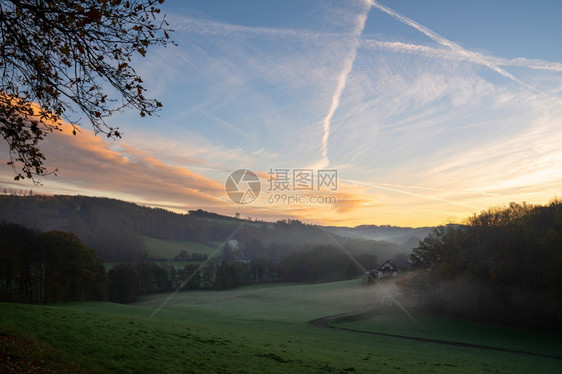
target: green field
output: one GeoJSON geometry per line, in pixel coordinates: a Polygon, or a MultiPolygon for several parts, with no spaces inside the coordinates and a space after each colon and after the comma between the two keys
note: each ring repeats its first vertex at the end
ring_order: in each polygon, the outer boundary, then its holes
{"type": "MultiPolygon", "coordinates": [[[[309,323],[313,319],[359,309],[368,304],[371,297],[369,288],[360,287],[358,280],[343,282],[308,285],[278,284],[245,287],[230,291],[181,291],[154,315],[150,317],[167,298],[164,294],[144,297],[132,306],[106,303],[73,303],[41,306],[0,303],[0,336],[14,337],[16,343],[5,351],[16,357],[28,351],[28,358],[21,365],[31,365],[41,360],[58,372],[64,362],[70,369],[81,368],[86,372],[128,372],[165,373],[169,372],[234,373],[304,373],[370,373],[374,372],[435,373],[558,373],[562,371],[562,360],[529,355],[436,344],[317,327],[309,323]]],[[[416,316],[428,319],[411,327],[393,307],[359,320],[331,322],[348,327],[376,330],[385,328],[387,332],[445,338],[455,341],[466,340],[480,344],[509,348],[518,347],[530,352],[544,348],[553,353],[562,352],[562,343],[558,336],[498,328],[431,316],[416,316]],[[499,338],[503,334],[509,335],[510,339],[499,338]]]]}
{"type": "Polygon", "coordinates": [[[148,255],[148,259],[157,259],[174,260],[175,256],[179,254],[181,250],[186,250],[186,252],[190,254],[194,252],[202,253],[211,256],[216,250],[216,248],[189,241],[178,241],[158,239],[145,236],[143,238],[148,255]]]}
{"type": "Polygon", "coordinates": [[[343,318],[328,322],[330,326],[340,327],[353,330],[373,332],[431,339],[511,350],[558,357],[562,360],[562,334],[556,334],[482,324],[454,318],[427,314],[413,313],[415,321],[411,320],[404,314],[393,308],[366,313],[358,318],[343,318]]]}

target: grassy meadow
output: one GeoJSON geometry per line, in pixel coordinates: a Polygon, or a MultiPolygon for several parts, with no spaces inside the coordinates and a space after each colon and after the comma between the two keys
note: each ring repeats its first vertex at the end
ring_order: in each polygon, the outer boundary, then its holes
{"type": "MultiPolygon", "coordinates": [[[[433,373],[472,373],[479,372],[502,373],[557,373],[562,371],[562,360],[512,353],[435,344],[318,327],[308,323],[313,319],[359,309],[370,303],[373,288],[363,288],[358,280],[342,282],[306,285],[278,284],[251,286],[229,291],[181,291],[170,299],[166,293],[142,297],[136,304],[124,305],[105,303],[72,303],[40,306],[2,303],[0,307],[0,357],[22,357],[23,370],[42,364],[56,372],[81,370],[85,372],[162,373],[176,372],[197,373],[370,373],[374,372],[433,373]]],[[[411,335],[557,355],[562,351],[560,336],[481,325],[452,319],[416,314],[416,325],[403,317],[398,308],[386,308],[358,320],[334,320],[332,324],[348,328],[411,335]]]]}
{"type": "Polygon", "coordinates": [[[386,310],[377,310],[366,313],[359,317],[343,318],[330,321],[328,325],[352,330],[363,331],[439,340],[458,343],[475,345],[531,353],[539,355],[558,357],[562,360],[562,334],[512,328],[478,323],[450,317],[418,313],[413,313],[414,321],[402,313],[397,313],[391,307],[386,310]]]}

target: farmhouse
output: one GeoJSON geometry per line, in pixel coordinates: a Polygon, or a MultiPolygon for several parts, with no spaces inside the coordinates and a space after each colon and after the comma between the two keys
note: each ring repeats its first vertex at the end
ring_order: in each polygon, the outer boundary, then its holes
{"type": "Polygon", "coordinates": [[[395,277],[399,271],[399,268],[390,260],[386,260],[382,265],[381,264],[377,270],[378,278],[380,278],[395,277]]]}
{"type": "Polygon", "coordinates": [[[365,272],[365,279],[364,283],[371,284],[378,279],[393,278],[399,273],[399,268],[389,259],[388,259],[376,269],[365,272]]]}

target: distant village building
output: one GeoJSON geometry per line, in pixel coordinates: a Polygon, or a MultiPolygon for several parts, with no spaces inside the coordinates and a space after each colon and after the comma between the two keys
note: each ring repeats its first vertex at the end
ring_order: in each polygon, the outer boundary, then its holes
{"type": "Polygon", "coordinates": [[[376,270],[379,278],[383,278],[394,277],[398,274],[399,270],[399,269],[391,260],[387,260],[376,270]]]}
{"type": "Polygon", "coordinates": [[[364,284],[373,284],[376,280],[396,277],[399,271],[399,269],[391,260],[387,260],[376,269],[370,270],[365,273],[365,277],[364,284]]]}

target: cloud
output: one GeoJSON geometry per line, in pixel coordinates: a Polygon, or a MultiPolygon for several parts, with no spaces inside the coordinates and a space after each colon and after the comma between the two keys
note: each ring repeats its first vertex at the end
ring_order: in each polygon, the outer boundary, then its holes
{"type": "MultiPolygon", "coordinates": [[[[271,155],[282,155],[291,166],[304,161],[329,131],[330,120],[326,113],[327,109],[336,112],[338,98],[344,89],[346,72],[352,69],[355,52],[368,7],[361,1],[361,7],[340,7],[339,3],[334,7],[339,13],[334,13],[329,21],[337,20],[339,33],[327,33],[296,29],[279,29],[226,24],[213,21],[176,16],[169,20],[177,32],[178,42],[186,48],[175,56],[160,58],[161,62],[180,83],[186,86],[208,111],[212,113],[253,157],[261,159],[256,153],[265,150],[271,155]],[[191,76],[190,71],[198,72],[191,76]]],[[[220,141],[227,146],[235,143],[230,140],[220,141]]],[[[210,121],[205,122],[211,124],[203,131],[208,132],[209,127],[217,127],[210,121]]],[[[170,82],[173,87],[177,82],[170,82]]]]}
{"type": "Polygon", "coordinates": [[[260,39],[281,39],[291,41],[316,41],[322,38],[328,38],[341,37],[340,33],[325,33],[308,30],[298,30],[292,29],[248,26],[229,24],[207,20],[202,20],[184,16],[174,15],[169,15],[167,19],[173,29],[179,31],[202,35],[218,35],[225,36],[242,35],[246,37],[254,37],[260,39]]]}
{"type": "Polygon", "coordinates": [[[562,152],[558,146],[562,141],[562,136],[556,126],[556,112],[552,112],[530,121],[527,128],[514,135],[488,142],[478,147],[455,154],[440,164],[426,170],[428,177],[432,180],[443,180],[445,175],[453,183],[462,183],[466,188],[479,189],[492,193],[496,196],[515,196],[519,193],[525,193],[532,191],[543,199],[547,199],[553,196],[562,185],[560,177],[562,173],[562,152]]]}
{"type": "Polygon", "coordinates": [[[315,3],[316,16],[326,22],[291,28],[254,27],[169,15],[180,48],[158,49],[152,59],[144,59],[140,68],[147,85],[163,96],[164,107],[161,118],[114,117],[111,122],[125,132],[125,139],[115,142],[95,136],[86,130],[75,138],[66,133],[49,136],[44,145],[49,164],[60,169],[60,178],[44,178],[45,187],[60,193],[101,194],[182,211],[194,208],[274,220],[284,218],[302,219],[311,216],[323,223],[358,224],[436,224],[451,216],[462,217],[488,206],[528,197],[537,200],[550,198],[559,191],[562,160],[558,147],[562,143],[557,126],[561,113],[558,104],[543,92],[559,95],[562,63],[523,58],[507,59],[465,49],[412,20],[376,2],[367,6],[333,1],[315,3]],[[304,204],[288,206],[260,201],[243,206],[228,201],[222,182],[233,169],[250,168],[266,183],[269,168],[323,167],[329,165],[340,173],[341,181],[336,204],[304,204]],[[371,6],[429,37],[428,45],[411,44],[400,40],[378,40],[363,29],[371,6]],[[231,134],[230,138],[203,110],[207,110],[231,134]],[[322,156],[310,167],[311,153],[317,148],[322,156]],[[252,155],[251,159],[238,147],[237,142],[252,155]],[[542,91],[529,87],[522,80],[538,86],[542,91]],[[513,67],[520,77],[503,69],[513,67]],[[201,106],[182,90],[183,85],[201,106]],[[334,135],[341,123],[346,126],[334,135]]]}
{"type": "MultiPolygon", "coordinates": [[[[458,60],[466,60],[485,65],[489,63],[499,66],[509,66],[557,72],[562,72],[562,63],[521,57],[510,59],[492,56],[473,51],[469,51],[441,36],[429,29],[377,2],[373,1],[372,6],[396,18],[400,21],[416,29],[449,49],[443,49],[394,41],[386,41],[370,40],[363,37],[360,41],[360,48],[379,49],[397,52],[412,53],[428,57],[458,60]]],[[[307,30],[299,30],[279,28],[259,27],[252,27],[228,24],[206,20],[202,20],[174,15],[170,15],[168,19],[176,30],[205,35],[228,35],[239,34],[264,39],[274,38],[278,40],[290,40],[316,42],[320,40],[346,39],[350,37],[344,33],[330,33],[307,30]]]]}
{"type": "Polygon", "coordinates": [[[380,207],[384,205],[380,204],[374,204],[371,198],[367,194],[359,192],[351,193],[352,189],[346,190],[347,191],[342,191],[335,194],[337,201],[333,206],[334,213],[339,214],[357,214],[359,210],[367,206],[371,207],[380,207]]]}
{"type": "Polygon", "coordinates": [[[518,67],[556,72],[562,72],[562,63],[553,62],[537,59],[529,59],[521,57],[509,59],[487,55],[477,52],[470,52],[469,54],[459,53],[455,50],[427,46],[394,41],[384,41],[362,38],[360,48],[366,49],[385,50],[394,52],[414,54],[420,56],[431,58],[473,62],[484,65],[483,60],[499,66],[510,67],[518,67]]]}
{"type": "Polygon", "coordinates": [[[337,85],[332,98],[329,110],[322,122],[323,123],[322,154],[322,158],[325,166],[329,166],[328,151],[328,142],[330,135],[331,122],[335,113],[339,106],[342,93],[346,86],[347,79],[352,69],[357,53],[357,49],[359,45],[359,41],[366,22],[369,9],[368,7],[360,14],[358,15],[352,33],[353,37],[350,44],[349,52],[343,63],[343,68],[337,79],[337,85]]]}
{"type": "Polygon", "coordinates": [[[408,191],[403,188],[390,187],[380,184],[354,180],[345,180],[343,181],[348,182],[383,190],[412,196],[423,199],[432,200],[444,203],[476,209],[477,207],[467,204],[453,200],[450,200],[442,198],[441,197],[427,194],[422,194],[415,192],[408,191]]]}
{"type": "Polygon", "coordinates": [[[189,169],[166,164],[147,152],[127,145],[122,142],[118,144],[122,151],[111,150],[109,143],[89,130],[81,129],[80,134],[73,136],[71,126],[64,124],[62,132],[56,132],[48,135],[42,144],[42,150],[47,158],[47,164],[51,169],[58,168],[57,177],[49,176],[43,178],[43,183],[47,190],[51,182],[64,184],[77,193],[84,191],[97,191],[107,195],[118,194],[130,196],[135,200],[171,202],[183,206],[219,206],[223,204],[221,197],[224,195],[224,187],[213,180],[193,172],[189,169]]]}
{"type": "Polygon", "coordinates": [[[455,43],[438,34],[430,29],[399,13],[387,7],[380,4],[373,0],[368,0],[375,8],[393,17],[402,23],[411,27],[419,31],[431,39],[444,46],[449,48],[460,56],[463,56],[470,60],[481,64],[488,67],[503,76],[529,89],[547,97],[559,103],[562,103],[562,101],[537,88],[522,81],[500,67],[491,60],[486,57],[485,55],[467,50],[455,43]]]}

